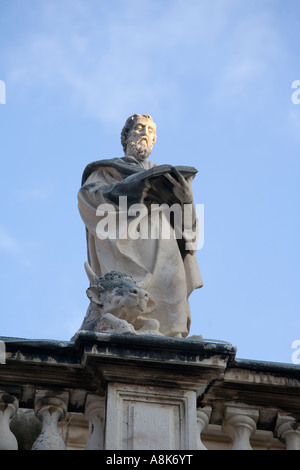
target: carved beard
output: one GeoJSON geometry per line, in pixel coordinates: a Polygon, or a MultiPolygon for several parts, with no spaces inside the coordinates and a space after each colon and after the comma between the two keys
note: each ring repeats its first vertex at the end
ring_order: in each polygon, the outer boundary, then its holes
{"type": "Polygon", "coordinates": [[[144,160],[148,158],[151,153],[152,149],[152,145],[148,143],[149,142],[142,138],[138,142],[132,141],[128,141],[127,146],[127,154],[131,155],[136,158],[144,160]]]}

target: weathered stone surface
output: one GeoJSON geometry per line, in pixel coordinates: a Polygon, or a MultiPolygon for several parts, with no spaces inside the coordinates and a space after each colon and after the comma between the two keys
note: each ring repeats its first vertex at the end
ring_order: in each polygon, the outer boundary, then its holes
{"type": "Polygon", "coordinates": [[[108,385],[106,418],[106,449],[137,450],[141,449],[150,450],[184,450],[197,448],[197,417],[195,412],[196,404],[196,393],[192,390],[183,390],[179,387],[170,389],[156,386],[131,385],[117,382],[108,385]]]}
{"type": "MultiPolygon", "coordinates": [[[[47,406],[57,413],[62,405],[56,401],[68,396],[64,401],[66,408],[62,411],[78,415],[85,413],[84,440],[81,445],[73,443],[71,448],[84,448],[87,443],[89,448],[112,448],[116,442],[123,449],[132,446],[150,448],[156,443],[156,434],[168,436],[164,450],[180,443],[188,448],[195,441],[198,448],[238,447],[267,448],[297,448],[299,440],[299,418],[300,414],[299,393],[300,382],[299,366],[236,359],[236,349],[229,343],[216,340],[172,338],[153,336],[108,334],[85,331],[79,334],[73,342],[0,338],[5,342],[7,355],[5,365],[0,366],[0,389],[4,395],[3,408],[12,403],[19,403],[20,408],[30,410],[35,406],[38,413],[39,398],[54,399],[53,403],[42,401],[45,425],[53,419],[54,436],[59,415],[47,416],[47,406]],[[152,416],[148,434],[142,435],[140,431],[152,416]],[[87,437],[86,419],[90,424],[90,438],[87,437]],[[186,428],[192,430],[193,436],[187,439],[186,428]],[[106,439],[105,435],[113,434],[115,430],[113,441],[106,439]],[[178,425],[179,415],[185,419],[178,425]],[[226,428],[234,444],[225,434],[226,428]],[[151,438],[147,445],[147,436],[151,438]],[[119,427],[115,428],[116,419],[119,427]]],[[[6,420],[4,426],[4,436],[10,437],[6,420]]],[[[52,427],[48,428],[49,442],[53,442],[52,427]]],[[[77,422],[76,435],[80,434],[80,427],[77,422]]]]}
{"type": "Polygon", "coordinates": [[[115,271],[108,273],[101,277],[95,275],[88,263],[85,263],[86,270],[90,281],[90,286],[87,290],[87,294],[91,302],[82,325],[79,331],[90,331],[110,333],[129,334],[159,334],[159,324],[157,320],[142,317],[145,312],[148,301],[148,293],[141,287],[135,283],[131,277],[123,273],[115,271]]]}
{"type": "Polygon", "coordinates": [[[14,338],[5,338],[7,357],[7,364],[0,369],[0,384],[19,398],[21,408],[33,407],[36,389],[68,390],[69,394],[68,410],[82,412],[87,393],[105,393],[106,383],[120,379],[124,382],[133,380],[136,384],[151,383],[159,386],[163,383],[167,386],[176,387],[183,381],[189,389],[191,387],[201,393],[206,387],[207,383],[214,378],[222,376],[228,364],[235,356],[235,348],[229,343],[219,341],[193,340],[163,337],[154,335],[130,335],[108,334],[85,331],[79,333],[74,342],[38,340],[29,340],[14,338]]]}
{"type": "MultiPolygon", "coordinates": [[[[156,165],[152,162],[147,161],[156,140],[156,126],[149,115],[132,115],[127,121],[122,132],[122,143],[124,150],[124,157],[94,162],[86,167],[78,195],[78,203],[79,211],[86,227],[88,259],[92,270],[100,277],[113,270],[130,275],[138,285],[146,290],[149,296],[143,317],[157,322],[152,323],[161,335],[173,337],[186,337],[189,333],[191,318],[188,299],[193,290],[203,285],[195,254],[197,234],[197,220],[195,211],[191,184],[197,170],[191,167],[174,167],[170,165],[156,165]]],[[[144,333],[143,328],[134,328],[139,333],[144,333]]],[[[120,323],[120,331],[124,332],[124,323],[120,323]]],[[[114,331],[119,331],[114,324],[114,331]]]]}
{"type": "Polygon", "coordinates": [[[0,389],[0,450],[17,450],[18,446],[16,437],[14,435],[11,431],[10,426],[10,420],[16,413],[19,405],[18,401],[15,396],[4,391],[0,389]]]}
{"type": "Polygon", "coordinates": [[[30,409],[20,409],[12,420],[10,426],[12,431],[16,437],[18,442],[18,450],[31,450],[32,447],[35,441],[41,432],[42,428],[42,424],[40,420],[34,415],[34,411],[30,409]]]}
{"type": "Polygon", "coordinates": [[[35,441],[32,447],[32,450],[66,450],[66,445],[61,435],[58,430],[58,422],[62,420],[66,415],[69,396],[68,392],[58,393],[60,392],[42,391],[37,390],[35,398],[35,413],[42,423],[42,428],[41,432],[35,441]]]}

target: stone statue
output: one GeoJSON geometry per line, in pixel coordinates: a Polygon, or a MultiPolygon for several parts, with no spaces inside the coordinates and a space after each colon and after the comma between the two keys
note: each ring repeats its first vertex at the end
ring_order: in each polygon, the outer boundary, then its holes
{"type": "MultiPolygon", "coordinates": [[[[89,331],[124,334],[153,334],[160,335],[159,328],[159,322],[154,319],[150,319],[142,317],[146,310],[148,301],[148,293],[141,287],[128,275],[117,271],[112,271],[100,277],[95,275],[88,263],[85,263],[86,272],[90,281],[90,286],[86,292],[88,297],[91,301],[83,322],[78,332],[83,331],[89,331]]],[[[72,340],[76,338],[75,334],[72,340]]]]}
{"type": "Polygon", "coordinates": [[[191,184],[197,170],[191,167],[174,167],[170,165],[157,165],[147,160],[156,141],[156,127],[150,115],[135,114],[127,119],[121,134],[121,140],[124,151],[124,157],[97,161],[87,165],[83,173],[81,189],[78,194],[78,209],[86,227],[88,260],[91,270],[98,278],[114,270],[126,274],[148,293],[148,300],[143,317],[157,322],[159,326],[159,334],[172,337],[186,337],[189,332],[191,319],[188,298],[193,290],[203,286],[195,254],[197,233],[197,224],[191,184]]]}

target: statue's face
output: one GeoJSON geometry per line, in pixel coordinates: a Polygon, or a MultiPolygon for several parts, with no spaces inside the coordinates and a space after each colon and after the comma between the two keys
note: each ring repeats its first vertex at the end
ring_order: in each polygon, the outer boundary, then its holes
{"type": "Polygon", "coordinates": [[[139,116],[135,124],[130,132],[128,136],[127,142],[127,146],[126,155],[130,155],[135,157],[139,159],[145,160],[150,155],[155,141],[156,131],[156,127],[152,119],[146,118],[142,116],[139,116]]]}

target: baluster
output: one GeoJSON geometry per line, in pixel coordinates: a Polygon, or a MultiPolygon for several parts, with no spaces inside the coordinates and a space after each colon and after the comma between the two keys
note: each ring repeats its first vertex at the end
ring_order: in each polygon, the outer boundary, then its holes
{"type": "Polygon", "coordinates": [[[231,450],[252,450],[250,439],[252,435],[256,429],[256,423],[258,419],[259,412],[255,410],[243,408],[244,407],[235,407],[229,406],[226,410],[224,422],[222,428],[227,435],[232,439],[232,446],[231,450]]]}
{"type": "Polygon", "coordinates": [[[197,425],[198,429],[197,442],[197,450],[207,450],[207,449],[203,443],[201,437],[202,432],[206,429],[209,423],[212,408],[207,406],[205,407],[197,410],[197,425]]]}
{"type": "Polygon", "coordinates": [[[42,421],[43,429],[33,445],[32,450],[66,450],[66,446],[64,441],[60,434],[59,435],[57,424],[66,416],[68,399],[68,393],[61,393],[54,395],[50,392],[39,392],[36,394],[35,405],[35,415],[42,421]]]}
{"type": "Polygon", "coordinates": [[[285,445],[287,450],[300,450],[300,423],[296,419],[291,416],[284,415],[282,414],[278,414],[275,430],[275,434],[281,442],[282,441],[285,445]]]}
{"type": "Polygon", "coordinates": [[[0,450],[18,450],[18,445],[17,440],[13,433],[11,432],[9,423],[11,419],[17,411],[18,407],[18,400],[14,396],[4,392],[0,392],[0,450]]]}
{"type": "Polygon", "coordinates": [[[84,415],[89,422],[89,438],[86,446],[86,450],[104,450],[104,435],[105,413],[105,398],[97,395],[93,395],[89,394],[87,397],[84,415]]]}

